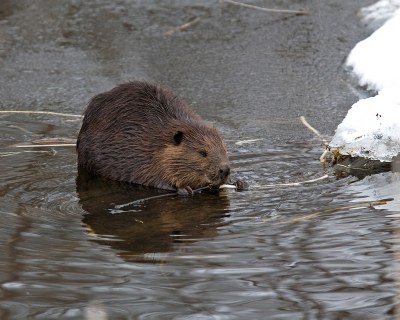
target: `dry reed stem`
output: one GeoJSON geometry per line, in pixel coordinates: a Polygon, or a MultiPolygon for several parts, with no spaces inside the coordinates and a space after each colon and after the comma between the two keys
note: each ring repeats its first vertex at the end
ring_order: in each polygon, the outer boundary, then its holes
{"type": "Polygon", "coordinates": [[[52,147],[74,147],[76,146],[75,142],[74,144],[63,143],[65,144],[62,143],[58,144],[37,144],[19,145],[14,145],[14,147],[19,148],[35,148],[52,147]]]}
{"type": "Polygon", "coordinates": [[[179,31],[181,31],[185,30],[194,25],[198,23],[201,19],[198,17],[196,17],[196,18],[184,24],[174,28],[167,31],[162,35],[167,36],[171,36],[175,33],[179,31]]]}
{"type": "Polygon", "coordinates": [[[298,186],[315,182],[322,180],[323,180],[329,177],[330,176],[326,174],[322,176],[317,178],[303,181],[290,183],[281,183],[265,185],[261,185],[260,188],[260,189],[267,188],[277,187],[286,186],[298,186]]]}
{"type": "Polygon", "coordinates": [[[62,113],[47,111],[32,111],[14,110],[0,110],[0,113],[6,114],[10,113],[10,114],[14,113],[15,114],[37,114],[50,115],[59,116],[72,117],[76,117],[83,118],[83,115],[70,114],[62,113]]]}
{"type": "Polygon", "coordinates": [[[76,144],[76,139],[57,137],[59,138],[44,138],[32,141],[33,144],[47,145],[48,144],[76,144]]]}
{"type": "Polygon", "coordinates": [[[35,151],[31,150],[33,151],[26,151],[8,152],[2,152],[0,153],[0,157],[5,157],[9,156],[18,155],[24,153],[45,153],[50,154],[54,156],[57,152],[55,150],[45,151],[35,151]]]}
{"type": "Polygon", "coordinates": [[[260,7],[253,5],[248,4],[235,1],[231,0],[222,0],[220,1],[225,2],[230,4],[248,8],[266,12],[277,13],[293,14],[300,15],[306,15],[310,13],[306,10],[295,10],[279,9],[275,9],[260,7]]]}
{"type": "Polygon", "coordinates": [[[319,131],[310,125],[307,121],[304,116],[300,116],[300,118],[299,118],[302,124],[316,135],[321,141],[324,145],[328,145],[328,141],[324,138],[323,137],[319,131]]]}

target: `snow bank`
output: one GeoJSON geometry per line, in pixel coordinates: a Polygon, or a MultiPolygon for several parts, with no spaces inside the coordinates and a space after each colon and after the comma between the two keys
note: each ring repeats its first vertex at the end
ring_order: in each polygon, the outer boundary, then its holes
{"type": "Polygon", "coordinates": [[[360,11],[361,16],[361,20],[369,26],[374,30],[375,30],[382,26],[386,21],[394,16],[396,12],[400,7],[400,0],[381,0],[374,4],[367,7],[362,8],[360,11]]]}
{"type": "Polygon", "coordinates": [[[368,38],[357,44],[348,57],[347,64],[358,78],[360,85],[377,92],[376,96],[358,101],[351,108],[343,121],[338,127],[332,140],[330,146],[338,149],[341,154],[349,154],[354,157],[359,156],[375,160],[388,161],[400,153],[400,0],[383,0],[363,10],[364,20],[375,23],[383,18],[391,17],[385,23],[368,38]]]}

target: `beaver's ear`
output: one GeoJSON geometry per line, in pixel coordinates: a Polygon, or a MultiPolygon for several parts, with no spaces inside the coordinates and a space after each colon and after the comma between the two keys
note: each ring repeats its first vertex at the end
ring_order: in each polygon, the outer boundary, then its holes
{"type": "Polygon", "coordinates": [[[182,131],[177,131],[174,136],[173,139],[174,139],[174,143],[175,145],[179,145],[181,142],[183,138],[183,134],[184,135],[182,131]]]}

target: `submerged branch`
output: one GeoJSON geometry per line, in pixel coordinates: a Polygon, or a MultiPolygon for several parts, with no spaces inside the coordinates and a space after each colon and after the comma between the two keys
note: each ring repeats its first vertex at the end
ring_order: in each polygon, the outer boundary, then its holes
{"type": "MultiPolygon", "coordinates": [[[[342,210],[358,208],[365,207],[370,207],[387,204],[387,202],[393,200],[391,199],[381,199],[383,200],[373,201],[361,202],[350,205],[333,208],[328,209],[319,211],[313,213],[307,214],[304,216],[296,218],[289,219],[288,221],[281,222],[282,224],[299,222],[305,220],[312,218],[317,217],[324,214],[334,213],[342,210]]],[[[293,213],[296,214],[301,214],[299,213],[293,213]]]]}
{"type": "MultiPolygon", "coordinates": [[[[155,196],[153,196],[141,199],[135,200],[131,202],[125,204],[117,205],[116,204],[115,209],[121,209],[127,207],[131,205],[140,204],[144,202],[145,201],[160,198],[170,196],[175,196],[180,194],[178,192],[174,192],[172,193],[168,193],[155,196]]],[[[207,187],[203,187],[193,190],[193,193],[199,192],[203,190],[209,189],[208,185],[207,187]]],[[[112,209],[113,212],[111,213],[117,213],[117,211],[113,210],[112,209]]]]}

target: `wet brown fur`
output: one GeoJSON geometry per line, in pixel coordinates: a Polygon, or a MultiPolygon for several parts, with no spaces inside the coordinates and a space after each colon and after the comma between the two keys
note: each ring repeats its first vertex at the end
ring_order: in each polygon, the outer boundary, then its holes
{"type": "Polygon", "coordinates": [[[157,85],[144,82],[135,81],[120,85],[107,92],[99,94],[92,98],[86,110],[82,127],[78,136],[77,146],[79,171],[115,180],[135,183],[158,188],[171,190],[194,189],[209,185],[218,186],[226,182],[229,177],[229,167],[226,147],[216,128],[206,122],[183,101],[171,92],[157,85]]]}

